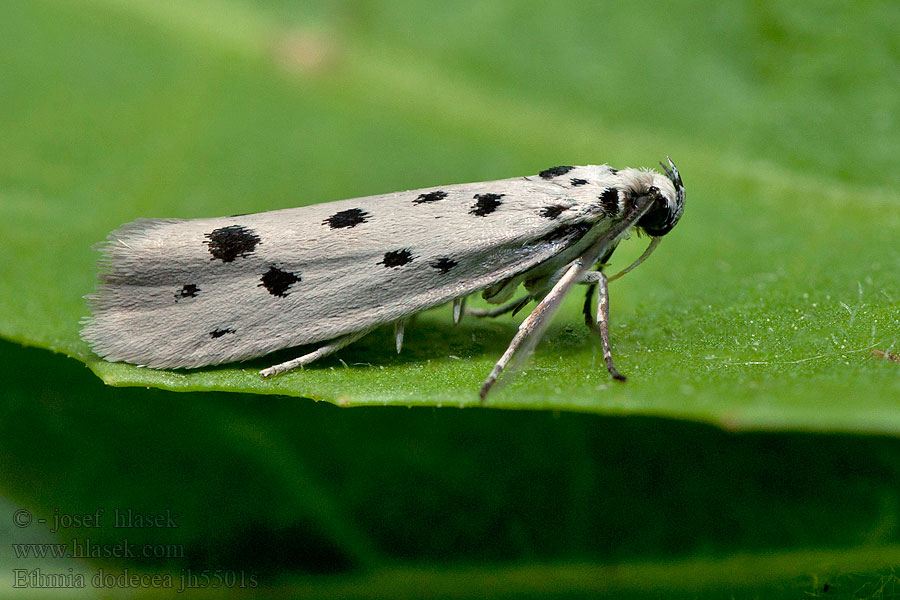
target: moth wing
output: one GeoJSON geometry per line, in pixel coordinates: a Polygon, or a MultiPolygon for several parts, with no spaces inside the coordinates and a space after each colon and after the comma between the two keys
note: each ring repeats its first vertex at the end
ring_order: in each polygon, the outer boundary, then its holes
{"type": "Polygon", "coordinates": [[[163,368],[194,367],[243,360],[288,347],[319,342],[395,320],[485,288],[546,263],[577,243],[589,228],[566,222],[563,209],[548,216],[546,207],[566,204],[556,187],[522,178],[486,184],[470,184],[412,191],[241,216],[210,219],[140,219],[115,230],[102,245],[101,274],[96,293],[88,297],[93,314],[81,333],[98,354],[110,360],[163,368]]]}

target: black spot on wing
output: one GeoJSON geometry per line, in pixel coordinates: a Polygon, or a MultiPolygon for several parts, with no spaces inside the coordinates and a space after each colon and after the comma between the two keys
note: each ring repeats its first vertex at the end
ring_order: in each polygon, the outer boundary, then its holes
{"type": "Polygon", "coordinates": [[[583,224],[565,225],[556,228],[543,236],[537,240],[540,243],[566,241],[573,243],[580,239],[590,230],[590,225],[583,224]]]}
{"type": "Polygon", "coordinates": [[[486,193],[488,194],[477,194],[473,197],[476,201],[468,213],[478,216],[483,217],[495,211],[502,203],[501,198],[505,195],[503,194],[486,193]]]}
{"type": "Polygon", "coordinates": [[[226,263],[232,262],[238,257],[245,257],[254,251],[256,246],[260,243],[260,237],[251,230],[240,225],[233,225],[216,229],[206,235],[203,243],[208,245],[208,249],[213,258],[210,260],[219,259],[226,263]]]}
{"type": "Polygon", "coordinates": [[[580,178],[574,178],[570,180],[570,184],[573,186],[579,186],[587,184],[588,182],[587,180],[580,178]]]}
{"type": "Polygon", "coordinates": [[[564,175],[570,171],[575,167],[571,166],[557,166],[541,171],[539,174],[540,177],[544,179],[551,179],[554,177],[564,175]]]}
{"type": "Polygon", "coordinates": [[[350,228],[363,223],[367,222],[371,215],[359,208],[354,208],[338,212],[323,221],[323,224],[329,225],[332,229],[343,228],[350,228]]]}
{"type": "Polygon", "coordinates": [[[448,257],[442,257],[430,263],[430,265],[433,268],[437,270],[442,274],[446,274],[459,263],[456,261],[448,257]]]}
{"type": "Polygon", "coordinates": [[[443,199],[447,197],[447,192],[439,190],[432,192],[421,194],[415,199],[413,201],[414,204],[418,204],[435,202],[443,199]]]}
{"type": "Polygon", "coordinates": [[[551,205],[543,208],[540,214],[546,218],[552,219],[556,219],[565,209],[565,207],[558,205],[551,205]]]}
{"type": "Polygon", "coordinates": [[[387,268],[392,268],[402,266],[409,263],[413,260],[412,252],[408,249],[401,249],[394,251],[389,251],[385,253],[382,261],[376,264],[381,264],[387,268]]]}
{"type": "Polygon", "coordinates": [[[618,170],[614,168],[610,167],[609,168],[609,172],[614,175],[618,173],[618,170]]]}
{"type": "Polygon", "coordinates": [[[300,273],[294,273],[282,270],[272,265],[266,273],[261,276],[261,283],[256,287],[264,287],[272,296],[285,297],[288,293],[289,288],[295,283],[301,281],[300,273]]]}
{"type": "Polygon", "coordinates": [[[174,294],[176,302],[181,299],[184,298],[196,297],[200,289],[197,285],[193,284],[188,284],[181,287],[183,288],[174,294]]]}
{"type": "Polygon", "coordinates": [[[611,187],[606,189],[600,197],[601,204],[607,217],[613,217],[617,215],[619,210],[618,197],[618,189],[611,187]]]}
{"type": "Polygon", "coordinates": [[[218,328],[209,333],[211,338],[215,339],[223,336],[227,334],[233,334],[237,332],[231,328],[218,328]]]}

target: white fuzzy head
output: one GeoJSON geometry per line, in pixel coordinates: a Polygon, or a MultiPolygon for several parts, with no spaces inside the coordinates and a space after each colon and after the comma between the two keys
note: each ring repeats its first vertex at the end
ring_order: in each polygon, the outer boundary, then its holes
{"type": "Polygon", "coordinates": [[[676,225],[684,210],[685,194],[684,186],[678,170],[671,159],[667,157],[669,167],[660,162],[665,174],[653,173],[653,187],[659,191],[658,196],[654,203],[648,211],[636,224],[646,231],[648,235],[658,237],[666,234],[676,225]]]}

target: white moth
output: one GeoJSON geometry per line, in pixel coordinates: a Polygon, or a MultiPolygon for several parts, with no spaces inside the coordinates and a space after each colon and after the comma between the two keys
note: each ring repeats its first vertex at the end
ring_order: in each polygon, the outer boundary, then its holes
{"type": "Polygon", "coordinates": [[[319,344],[317,350],[260,372],[263,377],[282,373],[337,351],[382,324],[394,323],[399,352],[407,317],[453,300],[455,322],[462,316],[465,297],[478,291],[489,304],[506,304],[492,310],[467,310],[467,314],[495,316],[520,309],[532,300],[539,301],[480,390],[482,400],[517,350],[532,348],[567,292],[577,283],[589,284],[584,311],[588,326],[600,334],[607,367],[613,378],[624,379],[614,368],[609,344],[607,278],[601,270],[621,239],[636,227],[654,238],[645,253],[628,270],[640,263],[681,217],[685,199],[684,186],[671,159],[664,175],[651,170],[615,169],[608,166],[553,167],[533,176],[430,188],[232,217],[191,219],[138,219],[111,233],[101,246],[100,273],[96,292],[87,297],[93,316],[85,320],[81,335],[102,358],[156,368],[193,368],[249,359],[293,346],[319,344]],[[591,314],[592,294],[599,287],[596,321],[591,314]],[[526,295],[508,303],[520,283],[525,285],[526,295]]]}

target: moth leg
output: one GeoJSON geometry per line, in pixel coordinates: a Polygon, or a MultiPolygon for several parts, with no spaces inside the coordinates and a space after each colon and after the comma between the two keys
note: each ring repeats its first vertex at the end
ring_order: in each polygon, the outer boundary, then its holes
{"type": "MultiPolygon", "coordinates": [[[[519,330],[481,388],[480,395],[483,405],[487,394],[520,346],[529,344],[533,335],[537,339],[559,306],[572,285],[580,281],[587,270],[586,265],[590,266],[596,264],[609,250],[609,246],[630,227],[634,225],[649,209],[654,200],[654,196],[648,195],[640,199],[627,216],[614,226],[607,235],[596,242],[579,258],[572,262],[563,275],[553,286],[519,327],[519,330]]],[[[608,320],[608,292],[605,276],[601,280],[601,299],[600,304],[601,312],[605,313],[603,322],[600,326],[605,327],[608,320]]],[[[609,355],[608,367],[611,362],[611,352],[609,355]]]]}
{"type": "Polygon", "coordinates": [[[555,312],[571,285],[578,280],[584,268],[580,260],[576,260],[566,271],[563,275],[529,315],[520,325],[516,334],[507,349],[496,364],[481,388],[480,393],[481,402],[484,404],[486,396],[504,369],[522,345],[526,343],[533,334],[541,332],[546,324],[555,312]]]}
{"type": "Polygon", "coordinates": [[[586,292],[583,308],[583,312],[586,326],[594,333],[600,334],[597,324],[598,320],[594,317],[592,309],[593,301],[593,296],[600,282],[601,278],[606,276],[600,271],[588,271],[583,274],[579,283],[588,285],[586,292]]]}
{"type": "Polygon", "coordinates": [[[587,289],[583,306],[583,313],[586,325],[593,333],[598,333],[595,317],[594,317],[592,308],[593,304],[593,296],[597,287],[596,283],[589,285],[587,289]]]}
{"type": "Polygon", "coordinates": [[[467,297],[463,296],[465,297],[455,299],[453,302],[453,320],[455,325],[459,323],[465,311],[465,306],[467,297]]]}
{"type": "Polygon", "coordinates": [[[496,317],[511,312],[514,314],[520,310],[529,302],[533,299],[533,295],[527,295],[501,306],[489,309],[474,309],[470,308],[466,309],[466,313],[480,318],[487,317],[496,317]]]}
{"type": "Polygon", "coordinates": [[[601,271],[585,271],[580,277],[578,283],[585,284],[595,284],[599,283],[601,278],[606,278],[605,274],[601,271]]]}
{"type": "Polygon", "coordinates": [[[362,337],[371,331],[371,329],[366,329],[361,331],[349,334],[343,337],[338,338],[314,351],[291,360],[273,366],[260,371],[259,374],[265,378],[283,373],[309,364],[321,358],[329,355],[337,351],[362,337]]]}
{"type": "Polygon", "coordinates": [[[617,371],[613,362],[608,330],[609,314],[608,287],[606,275],[599,271],[590,271],[583,274],[582,283],[589,283],[583,308],[586,324],[591,331],[600,335],[604,358],[608,371],[613,378],[619,381],[626,381],[626,377],[617,371]],[[596,289],[599,289],[596,320],[591,313],[592,297],[596,289]]]}
{"type": "Polygon", "coordinates": [[[408,319],[402,319],[395,322],[395,342],[397,354],[400,354],[402,347],[404,336],[405,326],[408,319]]]}

